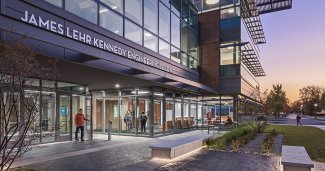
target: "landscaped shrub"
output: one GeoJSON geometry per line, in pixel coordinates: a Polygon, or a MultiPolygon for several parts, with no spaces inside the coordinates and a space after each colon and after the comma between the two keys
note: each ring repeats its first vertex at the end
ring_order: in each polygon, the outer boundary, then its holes
{"type": "Polygon", "coordinates": [[[234,141],[233,139],[231,145],[233,150],[236,151],[238,151],[241,143],[240,141],[235,139],[234,141]]]}
{"type": "Polygon", "coordinates": [[[209,138],[204,141],[204,142],[208,147],[209,148],[221,150],[225,150],[226,149],[231,148],[236,151],[238,150],[241,144],[246,144],[250,140],[255,139],[259,132],[260,126],[262,126],[263,125],[259,122],[254,121],[256,122],[249,122],[240,126],[236,129],[224,134],[223,136],[216,138],[209,138]]]}
{"type": "Polygon", "coordinates": [[[262,153],[268,155],[271,153],[272,149],[272,148],[274,137],[276,137],[278,133],[277,132],[274,128],[273,130],[268,133],[265,138],[261,146],[262,150],[262,153]]]}

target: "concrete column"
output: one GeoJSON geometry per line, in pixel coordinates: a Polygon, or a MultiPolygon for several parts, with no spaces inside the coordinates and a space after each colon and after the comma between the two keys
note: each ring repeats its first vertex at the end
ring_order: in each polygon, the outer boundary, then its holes
{"type": "Polygon", "coordinates": [[[101,109],[102,115],[102,132],[105,133],[106,125],[106,121],[105,123],[106,119],[106,114],[105,116],[106,111],[106,107],[105,98],[103,98],[102,101],[102,111],[101,109]]]}
{"type": "Polygon", "coordinates": [[[139,104],[138,93],[138,89],[136,89],[135,104],[135,111],[134,109],[135,113],[135,117],[136,121],[135,120],[136,126],[136,133],[134,134],[138,135],[139,129],[139,125],[141,124],[140,121],[141,123],[140,118],[139,104]]]}
{"type": "Polygon", "coordinates": [[[150,90],[150,94],[149,101],[150,99],[149,106],[149,133],[152,138],[154,135],[154,97],[153,92],[154,91],[150,90]]]}
{"type": "Polygon", "coordinates": [[[163,94],[162,109],[162,118],[163,128],[163,132],[165,135],[166,127],[166,95],[165,90],[163,90],[163,94]]]}
{"type": "Polygon", "coordinates": [[[173,132],[175,132],[175,124],[176,126],[175,121],[175,111],[176,107],[175,100],[175,93],[172,94],[173,100],[173,105],[172,118],[173,132]]]}
{"type": "Polygon", "coordinates": [[[190,121],[191,117],[191,100],[189,100],[188,103],[188,119],[189,129],[191,125],[191,119],[190,121]]]}
{"type": "Polygon", "coordinates": [[[182,93],[181,98],[181,126],[183,130],[184,126],[184,99],[182,98],[184,98],[182,93]]]}
{"type": "Polygon", "coordinates": [[[198,111],[199,113],[198,104],[198,95],[196,98],[196,114],[195,118],[196,118],[195,123],[196,129],[198,126],[198,111]]]}
{"type": "Polygon", "coordinates": [[[118,90],[118,132],[120,135],[121,129],[121,90],[118,90]]]}

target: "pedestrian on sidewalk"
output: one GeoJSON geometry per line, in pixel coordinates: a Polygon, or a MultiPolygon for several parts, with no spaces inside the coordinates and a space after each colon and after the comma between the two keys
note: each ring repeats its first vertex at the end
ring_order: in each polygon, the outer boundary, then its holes
{"type": "Polygon", "coordinates": [[[298,124],[302,125],[300,121],[301,117],[299,114],[296,116],[297,124],[298,127],[298,124]]]}
{"type": "Polygon", "coordinates": [[[83,139],[84,133],[84,121],[90,121],[86,118],[85,118],[83,113],[81,112],[84,110],[80,109],[78,110],[80,111],[76,114],[75,119],[76,128],[75,135],[75,140],[78,141],[79,141],[78,136],[79,130],[80,128],[81,134],[81,141],[86,141],[83,139]]]}

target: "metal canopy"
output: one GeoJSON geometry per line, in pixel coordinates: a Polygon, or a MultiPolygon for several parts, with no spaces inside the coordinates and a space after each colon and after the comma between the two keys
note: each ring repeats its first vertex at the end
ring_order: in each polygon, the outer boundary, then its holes
{"type": "Polygon", "coordinates": [[[241,59],[242,61],[245,65],[255,77],[263,76],[267,76],[266,75],[263,69],[259,60],[259,56],[257,52],[255,51],[250,43],[248,43],[243,46],[242,45],[241,52],[241,59]]]}
{"type": "Polygon", "coordinates": [[[292,7],[292,0],[256,0],[256,4],[259,12],[259,14],[263,14],[273,12],[289,9],[293,8],[292,7]]]}
{"type": "Polygon", "coordinates": [[[266,43],[265,37],[261,21],[259,16],[259,12],[257,7],[256,0],[241,0],[241,12],[242,18],[245,24],[245,26],[248,31],[250,35],[250,36],[255,44],[259,44],[266,43]]]}

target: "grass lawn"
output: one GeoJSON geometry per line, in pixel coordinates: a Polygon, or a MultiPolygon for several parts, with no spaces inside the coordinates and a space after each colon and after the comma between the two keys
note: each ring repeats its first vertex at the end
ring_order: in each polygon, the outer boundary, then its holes
{"type": "Polygon", "coordinates": [[[272,130],[272,129],[276,129],[280,134],[284,134],[284,136],[283,145],[300,146],[304,146],[312,160],[315,161],[321,162],[325,162],[325,131],[322,130],[318,128],[307,126],[299,126],[277,125],[267,125],[265,132],[268,132],[272,130]]]}

